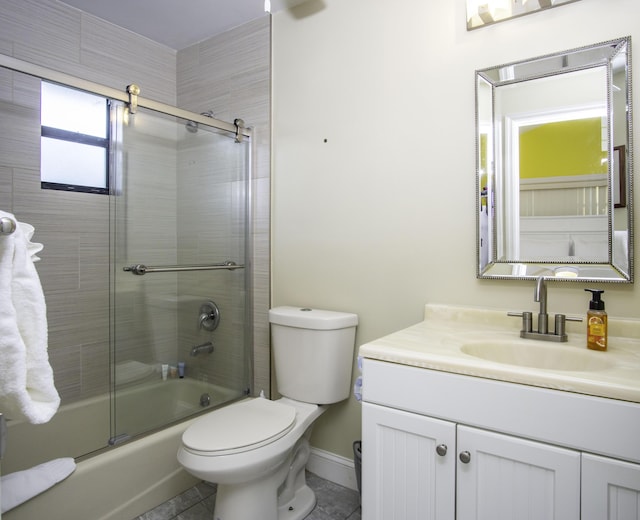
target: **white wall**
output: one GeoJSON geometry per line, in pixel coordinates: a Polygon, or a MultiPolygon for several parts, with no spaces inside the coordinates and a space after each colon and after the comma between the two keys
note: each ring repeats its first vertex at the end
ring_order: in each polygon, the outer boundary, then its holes
{"type": "MultiPolygon", "coordinates": [[[[532,283],[517,281],[482,281],[475,278],[474,70],[624,36],[640,40],[640,4],[635,0],[585,0],[469,32],[465,28],[465,0],[430,2],[422,0],[312,0],[295,10],[276,14],[273,19],[273,124],[272,305],[292,304],[356,312],[360,317],[357,342],[361,344],[421,320],[424,303],[433,302],[512,310],[535,310],[532,283]]],[[[353,398],[333,408],[318,422],[312,442],[315,447],[351,457],[351,441],[360,438],[360,408],[353,398]]],[[[640,318],[638,285],[606,285],[604,298],[611,316],[640,318]]],[[[583,283],[550,285],[549,290],[550,312],[584,313],[588,302],[583,283]]],[[[640,107],[637,93],[633,102],[640,107]]]]}

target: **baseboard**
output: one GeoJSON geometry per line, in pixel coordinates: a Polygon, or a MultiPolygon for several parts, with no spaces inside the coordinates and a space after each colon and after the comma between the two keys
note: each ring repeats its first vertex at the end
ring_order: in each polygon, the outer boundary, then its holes
{"type": "Polygon", "coordinates": [[[347,458],[316,448],[311,448],[311,452],[309,460],[307,464],[307,470],[326,480],[330,481],[347,488],[357,490],[357,482],[354,467],[354,462],[347,458]]]}

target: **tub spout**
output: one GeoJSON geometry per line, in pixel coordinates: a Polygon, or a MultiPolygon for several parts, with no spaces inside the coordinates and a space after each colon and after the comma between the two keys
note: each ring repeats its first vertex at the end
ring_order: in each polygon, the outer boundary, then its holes
{"type": "Polygon", "coordinates": [[[214,350],[214,346],[213,346],[212,342],[208,342],[192,347],[190,354],[192,356],[196,356],[200,353],[203,352],[211,354],[214,350]]]}

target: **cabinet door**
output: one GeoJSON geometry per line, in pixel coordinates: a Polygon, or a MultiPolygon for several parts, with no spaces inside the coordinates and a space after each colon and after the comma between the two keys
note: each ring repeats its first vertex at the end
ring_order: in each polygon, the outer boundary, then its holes
{"type": "Polygon", "coordinates": [[[580,453],[570,450],[509,436],[462,426],[458,426],[458,441],[457,494],[458,520],[512,520],[517,519],[540,520],[580,520],[580,453]]]}
{"type": "Polygon", "coordinates": [[[363,433],[362,450],[362,520],[454,520],[455,511],[455,424],[365,402],[362,406],[363,433]]]}
{"type": "Polygon", "coordinates": [[[640,465],[587,454],[583,454],[582,467],[582,520],[640,520],[640,465]]]}

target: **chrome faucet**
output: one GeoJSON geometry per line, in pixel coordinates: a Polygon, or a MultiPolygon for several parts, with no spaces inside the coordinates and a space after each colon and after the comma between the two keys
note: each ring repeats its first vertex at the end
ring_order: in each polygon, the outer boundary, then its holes
{"type": "Polygon", "coordinates": [[[537,331],[533,331],[533,323],[532,312],[527,311],[521,312],[509,312],[508,315],[513,316],[522,317],[522,328],[520,332],[520,337],[527,339],[535,339],[558,342],[566,342],[568,339],[565,329],[566,321],[582,321],[582,317],[568,317],[563,314],[555,314],[554,318],[555,322],[555,328],[553,333],[549,333],[547,305],[548,303],[546,281],[544,276],[537,277],[534,293],[534,301],[539,303],[539,311],[538,316],[537,331]]]}
{"type": "Polygon", "coordinates": [[[547,289],[544,275],[537,278],[534,294],[534,301],[540,303],[538,318],[538,334],[548,334],[548,324],[547,301],[547,289]]]}
{"type": "Polygon", "coordinates": [[[210,342],[206,342],[202,344],[192,347],[190,354],[192,356],[196,356],[200,353],[203,352],[210,353],[208,354],[213,353],[214,349],[214,345],[210,342]]]}

